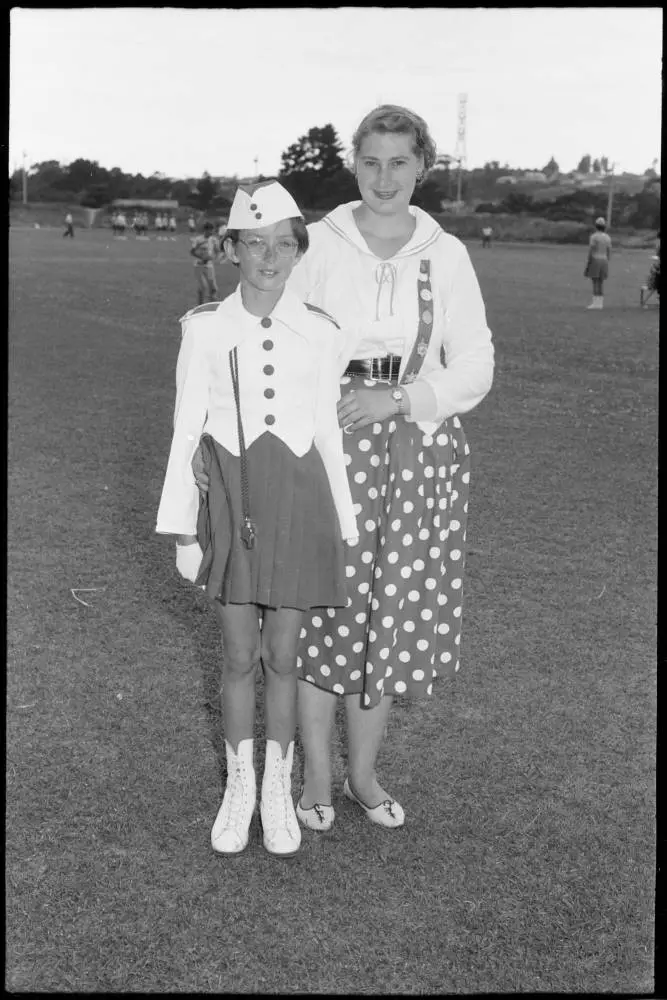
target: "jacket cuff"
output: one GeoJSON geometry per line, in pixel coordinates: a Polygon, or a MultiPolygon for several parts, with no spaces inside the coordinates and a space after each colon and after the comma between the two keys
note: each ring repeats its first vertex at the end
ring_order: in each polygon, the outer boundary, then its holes
{"type": "Polygon", "coordinates": [[[405,419],[410,422],[433,421],[437,420],[438,400],[435,392],[429,383],[423,380],[418,380],[412,383],[401,385],[410,401],[410,413],[405,415],[405,419]]]}

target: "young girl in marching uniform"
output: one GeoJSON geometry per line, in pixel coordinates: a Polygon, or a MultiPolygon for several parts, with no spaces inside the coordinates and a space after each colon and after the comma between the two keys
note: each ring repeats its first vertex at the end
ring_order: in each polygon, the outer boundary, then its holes
{"type": "Polygon", "coordinates": [[[300,844],[300,832],[291,795],[291,773],[296,716],[297,648],[303,615],[313,607],[346,606],[344,542],[358,537],[337,417],[339,341],[335,322],[321,310],[306,305],[284,286],[295,264],[309,246],[306,227],[295,201],[279,183],[272,182],[249,189],[238,188],[230,213],[224,251],[239,270],[239,287],[222,302],[201,305],[183,317],[183,338],[177,364],[177,391],[173,438],[157,521],[157,532],[176,535],[176,564],[182,576],[204,588],[213,600],[223,639],[223,706],[228,782],[211,834],[212,849],[221,854],[237,854],[245,848],[257,798],[253,750],[256,669],[261,662],[265,684],[266,752],[260,806],[264,846],[272,855],[294,855],[300,844]],[[192,467],[195,451],[203,460],[209,489],[199,494],[192,467]]]}

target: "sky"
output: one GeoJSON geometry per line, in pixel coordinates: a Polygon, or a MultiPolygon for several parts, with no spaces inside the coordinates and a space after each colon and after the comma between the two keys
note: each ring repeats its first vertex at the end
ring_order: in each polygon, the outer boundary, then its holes
{"type": "Polygon", "coordinates": [[[466,94],[466,164],[471,169],[494,159],[515,168],[540,169],[554,156],[564,172],[574,169],[583,155],[607,156],[619,171],[644,172],[661,153],[662,8],[393,8],[385,7],[196,9],[131,8],[13,9],[10,16],[9,170],[53,158],[65,164],[81,157],[134,174],[159,172],[171,177],[276,175],[282,152],[314,126],[333,124],[347,152],[359,120],[378,103],[397,103],[413,109],[426,120],[440,153],[455,153],[460,95],[466,94]]]}

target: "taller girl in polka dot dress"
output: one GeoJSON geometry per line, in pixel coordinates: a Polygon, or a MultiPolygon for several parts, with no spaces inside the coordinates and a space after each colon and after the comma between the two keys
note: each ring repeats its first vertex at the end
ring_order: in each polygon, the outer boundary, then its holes
{"type": "Polygon", "coordinates": [[[338,412],[360,539],[346,548],[347,607],[315,610],[304,617],[299,654],[299,720],[305,756],[304,784],[296,812],[303,824],[317,830],[329,829],[335,819],[331,795],[330,745],[338,694],[345,697],[348,738],[348,774],[343,791],[376,823],[392,828],[404,824],[404,810],[376,779],[375,766],[394,695],[430,696],[436,676],[459,670],[463,577],[471,454],[458,416],[474,408],[490,391],[495,358],[482,297],[466,248],[425,212],[409,204],[416,185],[435,163],[436,149],[425,122],[406,108],[383,104],[364,117],[353,138],[354,168],[362,200],[341,205],[309,228],[310,250],[290,276],[290,287],[307,302],[325,309],[339,323],[345,353],[338,412]]]}

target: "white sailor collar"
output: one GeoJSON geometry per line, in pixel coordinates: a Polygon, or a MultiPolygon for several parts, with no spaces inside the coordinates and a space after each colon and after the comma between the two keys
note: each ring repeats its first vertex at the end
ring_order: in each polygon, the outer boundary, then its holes
{"type": "MultiPolygon", "coordinates": [[[[324,217],[321,221],[339,236],[355,246],[361,251],[375,257],[358,229],[353,213],[362,203],[360,199],[338,206],[324,217]]],[[[392,259],[398,259],[421,252],[435,242],[443,233],[441,226],[427,213],[417,206],[409,205],[409,211],[416,221],[415,230],[407,244],[394,254],[392,259]]]]}

